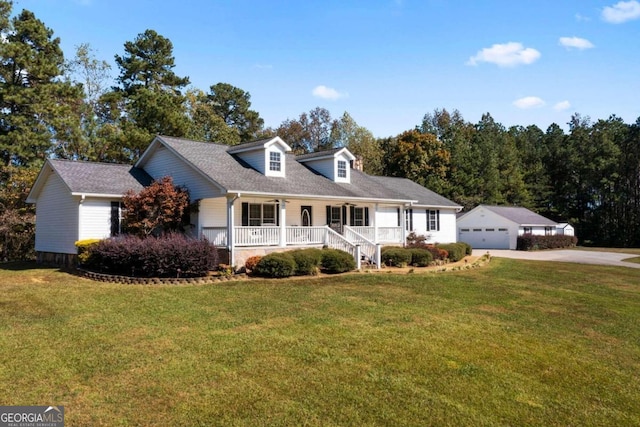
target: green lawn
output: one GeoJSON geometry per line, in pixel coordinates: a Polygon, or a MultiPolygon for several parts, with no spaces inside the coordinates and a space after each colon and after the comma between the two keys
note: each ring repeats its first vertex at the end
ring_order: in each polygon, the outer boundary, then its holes
{"type": "Polygon", "coordinates": [[[0,267],[0,405],[64,405],[68,426],[205,426],[218,425],[271,426],[460,425],[559,426],[640,425],[640,269],[495,259],[483,268],[438,274],[354,274],[319,279],[229,282],[217,285],[185,286],[132,286],[95,283],[51,269],[0,267]]]}

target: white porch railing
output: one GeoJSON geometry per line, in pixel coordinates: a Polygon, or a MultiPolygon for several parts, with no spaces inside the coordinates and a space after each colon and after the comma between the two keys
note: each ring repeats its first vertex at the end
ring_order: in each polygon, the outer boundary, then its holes
{"type": "Polygon", "coordinates": [[[402,227],[378,227],[378,236],[377,243],[403,243],[402,232],[402,227]]]}
{"type": "Polygon", "coordinates": [[[375,233],[375,227],[365,226],[350,226],[350,229],[357,233],[368,240],[372,242],[376,242],[375,233]]]}
{"type": "Polygon", "coordinates": [[[305,227],[297,226],[288,226],[286,229],[286,245],[300,245],[321,244],[325,244],[326,226],[305,227]]]}
{"type": "Polygon", "coordinates": [[[280,228],[276,226],[261,226],[257,227],[234,227],[234,236],[235,246],[274,246],[280,244],[280,228]]]}
{"type": "Polygon", "coordinates": [[[201,232],[203,237],[207,239],[210,242],[217,247],[222,247],[227,246],[227,231],[226,227],[203,227],[201,232]]]}

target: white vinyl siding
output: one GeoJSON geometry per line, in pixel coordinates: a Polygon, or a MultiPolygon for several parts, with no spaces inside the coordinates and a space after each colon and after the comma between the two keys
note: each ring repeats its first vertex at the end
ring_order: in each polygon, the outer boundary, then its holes
{"type": "Polygon", "coordinates": [[[75,243],[78,239],[79,217],[79,197],[73,197],[58,175],[52,173],[44,185],[36,202],[36,232],[35,251],[44,252],[76,254],[75,243]]]}
{"type": "Polygon", "coordinates": [[[79,206],[80,215],[79,240],[90,239],[99,239],[111,237],[111,202],[119,200],[95,199],[86,198],[79,206]]]}
{"type": "MultiPolygon", "coordinates": [[[[199,211],[199,222],[201,227],[227,227],[227,203],[226,198],[215,198],[213,199],[205,199],[200,202],[199,211]]],[[[236,219],[236,225],[239,225],[237,221],[236,219]]],[[[240,208],[236,207],[236,211],[240,208]]]]}
{"type": "Polygon", "coordinates": [[[203,176],[190,167],[183,161],[164,148],[160,146],[146,162],[143,169],[153,178],[157,180],[169,175],[173,178],[173,184],[184,186],[188,188],[191,201],[219,196],[221,191],[203,176]]]}

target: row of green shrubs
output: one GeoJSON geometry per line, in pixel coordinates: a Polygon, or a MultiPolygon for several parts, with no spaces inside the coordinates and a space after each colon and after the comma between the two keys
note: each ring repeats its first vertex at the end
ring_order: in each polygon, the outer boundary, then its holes
{"type": "Polygon", "coordinates": [[[80,266],[89,270],[107,274],[140,277],[199,277],[204,276],[218,265],[218,255],[214,246],[206,240],[190,238],[178,233],[171,233],[157,237],[151,236],[143,238],[129,235],[123,235],[102,240],[88,240],[76,242],[78,249],[78,259],[80,266]]]}
{"type": "Polygon", "coordinates": [[[356,264],[354,259],[349,253],[335,249],[328,249],[308,248],[285,252],[272,253],[263,257],[257,256],[248,258],[245,264],[245,268],[250,274],[262,277],[279,278],[288,277],[296,275],[316,275],[322,272],[331,274],[347,272],[356,269],[356,264]]]}
{"type": "Polygon", "coordinates": [[[517,237],[517,250],[528,251],[549,249],[572,248],[576,246],[578,241],[577,237],[565,235],[541,235],[525,234],[517,237]]]}
{"type": "Polygon", "coordinates": [[[472,249],[470,245],[463,242],[458,243],[442,244],[434,245],[414,244],[405,248],[392,246],[383,248],[381,252],[381,260],[385,265],[399,267],[412,265],[411,266],[423,267],[428,266],[435,260],[440,261],[447,261],[456,262],[462,259],[467,255],[471,255],[472,249]]]}

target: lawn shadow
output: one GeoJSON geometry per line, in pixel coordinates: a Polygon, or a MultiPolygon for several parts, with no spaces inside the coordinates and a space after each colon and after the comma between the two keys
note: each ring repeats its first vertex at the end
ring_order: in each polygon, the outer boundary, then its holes
{"type": "Polygon", "coordinates": [[[68,271],[58,267],[49,265],[39,264],[35,261],[14,261],[10,262],[0,262],[0,270],[16,271],[33,270],[49,270],[56,269],[59,271],[68,271]]]}

